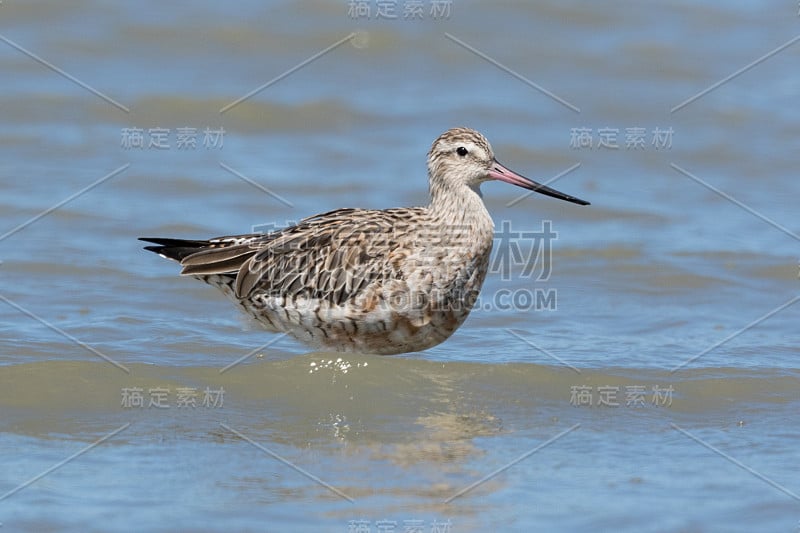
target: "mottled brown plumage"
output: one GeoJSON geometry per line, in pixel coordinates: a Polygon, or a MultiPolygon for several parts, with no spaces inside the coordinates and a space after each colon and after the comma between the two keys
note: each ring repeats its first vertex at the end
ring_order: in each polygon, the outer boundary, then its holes
{"type": "Polygon", "coordinates": [[[426,349],[445,340],[463,323],[477,298],[486,273],[493,240],[493,223],[481,199],[480,183],[494,178],[582,205],[587,203],[521,177],[496,162],[488,141],[478,132],[465,128],[453,128],[436,139],[428,155],[431,204],[426,207],[379,210],[341,209],[309,217],[286,229],[269,233],[222,237],[203,241],[153,238],[142,239],[157,244],[145,248],[182,264],[182,275],[191,275],[218,287],[272,332],[286,332],[316,348],[383,354],[393,354],[426,349]]]}

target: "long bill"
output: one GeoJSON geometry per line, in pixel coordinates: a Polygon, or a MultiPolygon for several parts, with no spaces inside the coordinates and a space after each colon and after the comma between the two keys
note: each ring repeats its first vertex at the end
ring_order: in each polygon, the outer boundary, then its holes
{"type": "Polygon", "coordinates": [[[494,160],[491,168],[488,174],[490,178],[512,184],[538,193],[581,205],[590,205],[590,202],[578,198],[561,192],[542,184],[538,183],[523,176],[511,170],[494,160]]]}

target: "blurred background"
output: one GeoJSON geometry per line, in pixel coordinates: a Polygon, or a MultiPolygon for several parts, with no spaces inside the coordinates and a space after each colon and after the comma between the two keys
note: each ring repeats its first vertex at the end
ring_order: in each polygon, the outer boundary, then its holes
{"type": "Polygon", "coordinates": [[[416,528],[452,531],[609,528],[642,531],[795,530],[800,523],[798,455],[800,264],[797,173],[800,142],[800,6],[795,2],[491,2],[433,0],[290,2],[4,2],[0,3],[0,282],[0,522],[5,530],[248,530],[342,531],[416,528]],[[483,131],[505,166],[593,203],[584,208],[492,182],[482,188],[497,227],[512,237],[496,240],[495,262],[473,315],[451,339],[427,352],[392,358],[311,353],[299,343],[263,332],[207,285],[178,277],[178,267],[142,250],[137,236],[202,238],[282,227],[309,215],[341,207],[384,208],[427,203],[425,156],[434,138],[450,127],[464,125],[483,131]],[[541,231],[545,220],[558,235],[538,258],[522,234],[541,231]]]}

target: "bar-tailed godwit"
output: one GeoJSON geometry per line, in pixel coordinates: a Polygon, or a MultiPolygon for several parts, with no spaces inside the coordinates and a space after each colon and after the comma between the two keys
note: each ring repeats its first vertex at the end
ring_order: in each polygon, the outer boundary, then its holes
{"type": "Polygon", "coordinates": [[[589,205],[586,201],[562,193],[521,176],[498,163],[485,136],[469,128],[453,128],[435,139],[427,157],[431,203],[426,207],[375,210],[344,208],[309,217],[290,227],[269,233],[228,236],[202,240],[141,238],[156,245],[145,248],[182,264],[181,274],[193,276],[220,289],[271,332],[285,332],[318,349],[383,354],[394,354],[428,349],[449,338],[464,321],[474,305],[486,275],[493,242],[493,222],[482,200],[481,183],[495,179],[580,205],[589,205]]]}

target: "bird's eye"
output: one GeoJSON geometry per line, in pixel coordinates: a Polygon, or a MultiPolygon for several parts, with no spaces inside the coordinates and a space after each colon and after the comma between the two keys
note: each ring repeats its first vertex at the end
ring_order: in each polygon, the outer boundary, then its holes
{"type": "Polygon", "coordinates": [[[467,155],[468,153],[468,149],[463,146],[461,146],[457,148],[456,152],[459,156],[463,157],[467,155]]]}

